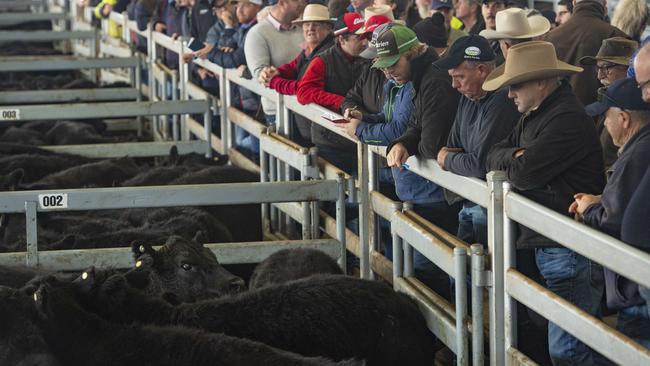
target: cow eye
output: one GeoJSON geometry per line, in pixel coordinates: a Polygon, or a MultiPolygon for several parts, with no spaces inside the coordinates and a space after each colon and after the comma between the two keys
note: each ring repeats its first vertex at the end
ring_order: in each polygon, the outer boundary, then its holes
{"type": "Polygon", "coordinates": [[[183,263],[181,266],[185,271],[189,271],[193,268],[192,265],[191,265],[187,263],[183,263]]]}

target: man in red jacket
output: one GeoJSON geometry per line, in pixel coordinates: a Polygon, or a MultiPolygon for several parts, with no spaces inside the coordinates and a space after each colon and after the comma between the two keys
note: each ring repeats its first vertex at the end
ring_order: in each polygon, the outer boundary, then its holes
{"type": "MultiPolygon", "coordinates": [[[[367,60],[358,56],[367,47],[367,40],[365,36],[354,33],[364,25],[364,19],[357,13],[347,13],[336,22],[334,29],[337,44],[313,58],[298,85],[297,94],[298,101],[303,104],[314,103],[318,104],[334,111],[339,111],[347,93],[353,86],[357,77],[367,65],[367,60]]],[[[311,131],[311,142],[318,147],[321,156],[338,167],[349,173],[354,173],[356,169],[356,144],[334,132],[316,124],[312,124],[311,131]]]]}

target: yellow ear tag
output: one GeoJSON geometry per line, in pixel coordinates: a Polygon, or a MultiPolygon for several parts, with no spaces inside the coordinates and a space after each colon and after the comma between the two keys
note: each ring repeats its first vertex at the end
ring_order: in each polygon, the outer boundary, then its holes
{"type": "Polygon", "coordinates": [[[138,261],[135,263],[135,267],[138,268],[142,266],[142,261],[138,261]]]}
{"type": "Polygon", "coordinates": [[[37,293],[34,293],[33,296],[34,301],[36,302],[38,301],[38,297],[37,293]]]}
{"type": "Polygon", "coordinates": [[[87,272],[83,272],[81,277],[82,277],[83,280],[86,280],[88,278],[88,274],[87,272]]]}

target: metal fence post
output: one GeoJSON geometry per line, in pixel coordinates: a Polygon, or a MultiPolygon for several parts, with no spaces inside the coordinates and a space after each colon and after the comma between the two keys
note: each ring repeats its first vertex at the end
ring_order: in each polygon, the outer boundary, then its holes
{"type": "Polygon", "coordinates": [[[338,174],[337,178],[338,186],[338,198],[336,202],[336,218],[337,238],[341,244],[341,254],[338,263],[342,269],[343,273],[347,273],[347,259],[346,224],[345,225],[346,220],[345,203],[346,203],[345,194],[346,182],[343,174],[338,174]]]}
{"type": "Polygon", "coordinates": [[[465,248],[457,247],[453,251],[455,279],[455,299],[456,321],[456,365],[461,366],[468,365],[469,358],[468,355],[468,346],[467,331],[465,325],[467,318],[467,251],[465,248]]]}
{"type": "MultiPolygon", "coordinates": [[[[263,148],[262,148],[260,143],[259,157],[260,155],[260,182],[268,182],[268,168],[267,155],[263,148]]],[[[264,202],[261,206],[261,210],[262,228],[263,232],[268,232],[269,204],[264,202]]],[[[264,135],[267,133],[266,129],[261,133],[264,135]]],[[[264,138],[264,136],[259,137],[264,138]]]]}
{"type": "MultiPolygon", "coordinates": [[[[211,108],[208,108],[204,114],[204,132],[206,144],[206,155],[205,153],[206,158],[212,158],[213,154],[212,139],[211,140],[212,134],[212,115],[211,108]]],[[[213,97],[209,97],[208,101],[209,101],[212,106],[213,101],[213,97]]]]}
{"type": "MultiPolygon", "coordinates": [[[[304,240],[311,239],[312,230],[311,225],[311,207],[310,202],[302,202],[302,220],[301,224],[302,230],[302,239],[304,240]]],[[[309,179],[309,175],[308,175],[310,164],[309,159],[305,159],[307,165],[303,167],[301,172],[301,180],[305,181],[309,179]]],[[[306,155],[310,154],[310,149],[306,148],[301,148],[299,153],[306,155]]]]}
{"type": "MultiPolygon", "coordinates": [[[[187,46],[187,40],[181,40],[178,42],[179,46],[179,84],[181,100],[188,100],[187,85],[189,82],[189,64],[183,61],[183,53],[187,46]]],[[[190,141],[190,130],[187,125],[187,121],[188,115],[183,114],[181,118],[181,126],[180,126],[182,138],[183,141],[190,141]]],[[[174,93],[178,92],[175,89],[173,92],[174,93]]]]}
{"type": "MultiPolygon", "coordinates": [[[[504,330],[505,334],[504,353],[510,348],[517,346],[517,302],[504,290],[504,330]]],[[[504,256],[503,270],[504,276],[504,287],[505,285],[505,274],[509,268],[516,268],[516,226],[515,222],[509,219],[505,212],[505,207],[503,212],[504,228],[504,242],[503,240],[504,256]]],[[[504,199],[512,187],[509,182],[504,182],[502,186],[504,199]]]]}
{"type": "MultiPolygon", "coordinates": [[[[378,158],[370,149],[368,145],[364,144],[361,146],[367,151],[368,159],[368,194],[373,191],[379,191],[378,166],[378,158]]],[[[380,231],[378,220],[378,215],[376,215],[373,209],[369,207],[368,213],[369,231],[369,257],[372,258],[373,252],[377,251],[379,243],[380,231]]],[[[375,279],[375,274],[372,270],[371,262],[370,265],[370,279],[375,279]]]]}
{"type": "Polygon", "coordinates": [[[363,144],[357,143],[358,159],[358,168],[359,194],[358,198],[359,206],[359,234],[360,256],[360,272],[361,278],[369,279],[371,271],[370,262],[369,231],[369,210],[370,212],[368,185],[369,180],[368,163],[368,148],[363,144]]]}
{"type": "MultiPolygon", "coordinates": [[[[181,138],[180,119],[178,114],[173,114],[172,117],[172,139],[175,141],[180,141],[181,138]]],[[[177,92],[179,86],[180,76],[179,72],[177,70],[173,70],[171,77],[172,100],[178,100],[179,96],[177,92]]],[[[162,96],[163,100],[167,98],[167,77],[165,77],[164,89],[162,96]]],[[[165,116],[166,123],[165,130],[169,129],[168,128],[168,116],[165,116]]]]}
{"type": "Polygon", "coordinates": [[[226,69],[222,67],[219,77],[220,81],[219,85],[221,106],[220,114],[221,126],[221,133],[224,146],[224,154],[227,155],[230,149],[235,147],[235,126],[231,124],[228,118],[228,107],[230,104],[230,85],[227,78],[226,69]]]}
{"type": "MultiPolygon", "coordinates": [[[[414,277],[413,256],[413,247],[409,245],[409,244],[406,240],[402,240],[403,254],[403,277],[414,277]]],[[[413,210],[413,203],[408,201],[403,203],[403,211],[413,210]]]]}
{"type": "Polygon", "coordinates": [[[26,233],[26,243],[27,247],[26,260],[26,265],[30,267],[34,267],[38,266],[38,257],[37,234],[37,213],[36,209],[37,205],[35,201],[27,201],[25,205],[26,233]]]}
{"type": "MultiPolygon", "coordinates": [[[[320,236],[320,229],[319,225],[320,217],[320,209],[318,201],[312,201],[310,207],[311,205],[311,239],[318,239],[320,236]]],[[[310,159],[309,160],[312,166],[317,166],[318,156],[318,149],[315,147],[309,150],[310,159]]],[[[345,222],[344,225],[345,228],[345,222]]]]}
{"type": "Polygon", "coordinates": [[[488,173],[486,177],[490,194],[490,202],[488,208],[488,251],[491,256],[492,276],[492,285],[489,289],[490,339],[490,366],[505,365],[504,343],[505,345],[504,324],[504,296],[503,249],[503,198],[502,185],[506,178],[505,172],[500,171],[494,171],[488,173]]]}
{"type": "Polygon", "coordinates": [[[397,234],[393,227],[391,230],[392,235],[393,257],[393,288],[398,291],[397,278],[404,276],[404,255],[401,237],[397,234]]]}
{"type": "Polygon", "coordinates": [[[471,247],[471,281],[472,317],[472,362],[473,366],[484,366],[484,341],[483,326],[484,322],[483,313],[483,289],[482,282],[485,272],[485,264],[484,249],[482,245],[474,243],[471,247]]]}

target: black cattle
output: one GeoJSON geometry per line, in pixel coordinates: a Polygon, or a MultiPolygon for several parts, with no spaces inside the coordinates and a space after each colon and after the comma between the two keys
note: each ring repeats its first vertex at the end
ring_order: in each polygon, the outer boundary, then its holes
{"type": "Polygon", "coordinates": [[[34,268],[22,266],[10,266],[0,265],[0,286],[4,286],[14,288],[21,288],[36,276],[47,274],[48,272],[34,268]]]}
{"type": "Polygon", "coordinates": [[[22,183],[30,183],[38,180],[46,176],[81,164],[88,163],[91,159],[83,158],[78,156],[61,154],[55,155],[20,154],[16,155],[4,156],[0,156],[0,175],[6,175],[18,169],[23,171],[22,183]]]}
{"type": "Polygon", "coordinates": [[[251,276],[249,283],[249,289],[256,289],[267,286],[276,284],[280,284],[317,274],[334,274],[343,275],[344,273],[334,259],[322,251],[310,248],[294,248],[281,250],[271,255],[257,266],[251,276]]]}
{"type": "Polygon", "coordinates": [[[417,306],[407,296],[397,293],[384,283],[334,275],[316,275],[309,278],[247,292],[234,296],[175,306],[147,296],[129,286],[124,277],[114,276],[84,294],[82,301],[90,309],[113,321],[130,323],[134,321],[161,325],[177,324],[259,341],[275,347],[310,356],[318,355],[336,360],[351,358],[367,359],[369,365],[433,365],[436,340],[426,327],[424,319],[417,306]]]}
{"type": "Polygon", "coordinates": [[[139,169],[134,160],[129,158],[122,158],[106,160],[85,164],[67,169],[57,173],[51,174],[36,182],[21,186],[22,189],[27,190],[66,189],[73,188],[96,187],[110,187],[118,185],[137,174],[139,169]]]}
{"type": "Polygon", "coordinates": [[[37,131],[20,127],[15,127],[11,126],[0,136],[0,142],[8,142],[20,144],[31,145],[44,145],[46,141],[45,136],[37,131]]]}
{"type": "Polygon", "coordinates": [[[0,286],[0,365],[25,366],[58,366],[59,364],[43,336],[38,319],[38,314],[32,298],[17,290],[8,287],[0,286]]]}
{"type": "Polygon", "coordinates": [[[161,166],[151,168],[123,182],[122,186],[126,187],[135,186],[141,186],[164,185],[184,175],[192,170],[192,168],[187,166],[161,166]]]}
{"type": "Polygon", "coordinates": [[[5,142],[0,142],[0,156],[12,155],[23,154],[51,155],[58,155],[58,153],[54,152],[34,146],[22,144],[5,142]]]}
{"type": "MultiPolygon", "coordinates": [[[[46,141],[51,145],[63,145],[86,144],[93,144],[112,143],[120,141],[119,139],[112,137],[105,137],[100,134],[102,130],[98,130],[92,123],[71,121],[57,121],[47,132],[45,135],[46,141]]],[[[103,122],[97,120],[97,124],[100,124],[105,126],[103,122]]]]}
{"type": "Polygon", "coordinates": [[[8,357],[0,358],[3,365],[59,365],[56,359],[66,365],[124,365],[128,366],[153,365],[203,365],[244,366],[262,365],[279,366],[345,366],[362,365],[364,362],[350,361],[336,363],[320,358],[309,358],[276,349],[260,343],[219,334],[213,334],[182,327],[163,327],[113,324],[85,311],[76,303],[74,292],[67,286],[52,286],[45,280],[32,295],[8,288],[0,288],[0,320],[6,324],[0,337],[0,349],[6,350],[8,357]],[[29,344],[17,344],[13,340],[30,341],[29,344]]]}
{"type": "Polygon", "coordinates": [[[145,292],[160,296],[171,303],[192,302],[203,299],[218,297],[228,294],[240,293],[246,289],[244,280],[230,273],[220,265],[216,256],[211,250],[203,246],[201,236],[199,232],[194,240],[188,240],[178,236],[171,236],[159,250],[155,250],[147,243],[133,242],[132,248],[137,266],[136,270],[151,271],[152,275],[145,292]]]}
{"type": "MultiPolygon", "coordinates": [[[[204,206],[203,208],[224,223],[230,230],[234,241],[239,242],[254,241],[258,241],[262,240],[262,236],[261,209],[259,204],[251,204],[247,205],[230,205],[204,206]]],[[[191,172],[171,182],[169,182],[173,185],[209,184],[222,183],[259,182],[259,176],[243,169],[231,166],[214,166],[194,172],[191,172]]]]}

